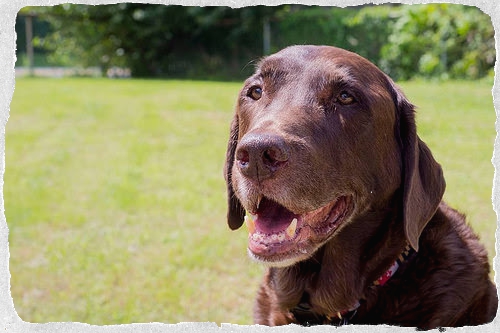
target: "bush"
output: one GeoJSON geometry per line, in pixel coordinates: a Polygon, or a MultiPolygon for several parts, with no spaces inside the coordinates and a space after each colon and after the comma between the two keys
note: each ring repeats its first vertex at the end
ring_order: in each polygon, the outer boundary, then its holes
{"type": "Polygon", "coordinates": [[[38,9],[38,16],[50,23],[51,31],[46,37],[37,36],[36,45],[50,53],[49,60],[55,63],[68,65],[99,66],[105,71],[111,67],[129,67],[133,76],[147,76],[187,78],[242,79],[252,71],[251,63],[263,55],[263,26],[270,21],[271,35],[271,53],[292,44],[321,44],[332,45],[356,52],[372,61],[395,79],[404,80],[416,77],[433,78],[456,78],[475,79],[491,75],[495,61],[494,32],[490,18],[475,7],[450,4],[406,5],[370,5],[346,8],[290,5],[273,7],[259,6],[234,9],[227,7],[188,7],[121,3],[105,6],[63,5],[38,9]]]}
{"type": "Polygon", "coordinates": [[[388,42],[381,50],[380,67],[390,75],[398,79],[408,79],[418,76],[429,78],[460,78],[475,79],[486,76],[493,67],[495,59],[494,38],[494,32],[490,18],[476,8],[446,4],[424,5],[402,6],[397,19],[388,38],[388,42]]]}

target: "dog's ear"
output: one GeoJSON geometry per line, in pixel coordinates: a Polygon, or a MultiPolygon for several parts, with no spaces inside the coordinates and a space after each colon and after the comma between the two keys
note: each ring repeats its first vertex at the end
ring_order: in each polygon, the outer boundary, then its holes
{"type": "Polygon", "coordinates": [[[243,224],[245,211],[238,198],[236,198],[232,184],[232,169],[234,162],[236,148],[238,141],[239,130],[238,123],[238,117],[236,113],[231,123],[230,129],[230,133],[226,155],[226,160],[224,168],[224,174],[227,187],[228,207],[227,219],[229,227],[233,230],[238,229],[243,224]]]}
{"type": "Polygon", "coordinates": [[[398,132],[402,149],[403,169],[403,214],[405,234],[410,245],[417,251],[419,246],[419,238],[423,230],[436,211],[441,201],[445,188],[445,182],[441,166],[435,160],[426,144],[417,136],[415,118],[415,107],[410,103],[399,89],[394,87],[396,105],[399,128],[398,132]]]}

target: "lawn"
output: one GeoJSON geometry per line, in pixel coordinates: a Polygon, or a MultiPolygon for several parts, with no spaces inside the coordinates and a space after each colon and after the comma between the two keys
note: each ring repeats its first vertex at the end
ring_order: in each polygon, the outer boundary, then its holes
{"type": "MultiPolygon", "coordinates": [[[[75,321],[101,325],[140,322],[209,321],[219,323],[251,324],[252,302],[263,268],[246,258],[246,230],[230,231],[226,226],[225,186],[222,173],[229,126],[239,85],[234,83],[89,79],[36,79],[24,78],[17,81],[6,130],[6,144],[4,186],[5,212],[9,228],[11,287],[15,308],[22,319],[30,322],[75,321]]],[[[443,166],[447,182],[446,200],[465,212],[487,246],[492,260],[494,253],[496,218],[491,201],[494,168],[491,163],[495,134],[495,117],[490,84],[482,82],[452,82],[446,83],[409,82],[401,84],[408,97],[418,106],[418,125],[421,138],[429,144],[436,158],[443,166]]]]}

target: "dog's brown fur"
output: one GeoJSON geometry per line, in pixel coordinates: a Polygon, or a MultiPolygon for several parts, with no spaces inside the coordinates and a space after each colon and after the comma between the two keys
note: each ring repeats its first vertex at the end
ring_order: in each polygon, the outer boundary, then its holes
{"type": "MultiPolygon", "coordinates": [[[[339,224],[334,231],[322,234],[317,221],[301,226],[303,234],[296,245],[301,251],[258,244],[249,252],[257,259],[270,265],[258,292],[254,313],[255,324],[280,325],[297,322],[290,310],[296,307],[306,292],[314,314],[329,315],[351,308],[357,301],[364,300],[351,322],[359,324],[388,324],[419,327],[425,329],[450,326],[476,325],[491,322],[497,312],[497,291],[489,276],[490,271],[486,251],[465,221],[464,217],[441,201],[445,184],[440,165],[434,159],[429,149],[417,136],[413,106],[391,80],[370,62],[353,53],[333,47],[294,46],[261,60],[254,75],[247,80],[240,94],[229,140],[225,172],[228,189],[228,224],[234,230],[242,225],[245,211],[256,212],[263,197],[291,216],[300,216],[341,198],[347,198],[339,224]],[[401,253],[407,243],[418,252],[384,286],[374,287],[371,283],[382,275],[401,253]]],[[[259,222],[264,229],[274,227],[259,222]]]]}

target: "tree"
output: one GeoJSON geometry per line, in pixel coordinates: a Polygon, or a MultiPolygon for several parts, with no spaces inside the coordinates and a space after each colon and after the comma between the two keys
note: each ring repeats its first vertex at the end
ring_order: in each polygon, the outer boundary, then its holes
{"type": "Polygon", "coordinates": [[[232,60],[251,54],[261,54],[263,20],[267,16],[272,16],[277,7],[268,7],[262,6],[233,9],[226,7],[191,7],[123,3],[114,5],[93,6],[66,4],[58,6],[41,8],[36,11],[53,27],[53,34],[38,43],[52,52],[52,58],[60,63],[74,64],[78,63],[83,66],[99,66],[104,70],[112,66],[125,66],[130,67],[134,76],[155,76],[187,74],[191,71],[189,67],[197,68],[195,57],[203,58],[208,67],[202,70],[210,71],[210,63],[215,67],[229,55],[232,60]]]}
{"type": "Polygon", "coordinates": [[[258,6],[234,9],[227,7],[192,7],[121,3],[122,4],[93,6],[67,4],[51,7],[32,7],[27,9],[50,23],[52,30],[46,37],[37,39],[37,45],[50,51],[51,60],[59,64],[90,66],[100,66],[104,71],[111,66],[130,67],[134,76],[179,77],[222,79],[240,79],[250,74],[253,68],[247,65],[264,55],[263,27],[270,28],[272,41],[270,50],[274,51],[292,44],[328,44],[348,49],[366,57],[396,79],[410,79],[416,76],[449,78],[479,78],[492,73],[495,59],[494,32],[490,19],[476,8],[459,5],[438,4],[403,6],[364,6],[356,8],[346,8],[288,5],[274,7],[258,6]]]}

